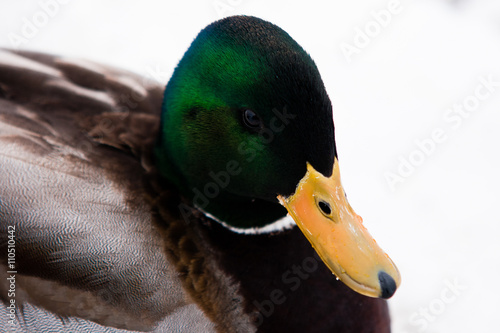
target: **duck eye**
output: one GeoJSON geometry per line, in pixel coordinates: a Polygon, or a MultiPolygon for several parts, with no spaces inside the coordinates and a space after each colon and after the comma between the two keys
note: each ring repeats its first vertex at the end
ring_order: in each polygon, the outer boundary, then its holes
{"type": "Polygon", "coordinates": [[[261,126],[261,120],[255,112],[249,109],[245,109],[243,113],[243,119],[246,126],[250,128],[256,128],[261,126]]]}

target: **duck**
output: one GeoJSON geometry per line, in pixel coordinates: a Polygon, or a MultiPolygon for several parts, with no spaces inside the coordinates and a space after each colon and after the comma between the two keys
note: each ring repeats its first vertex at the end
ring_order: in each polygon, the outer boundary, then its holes
{"type": "Polygon", "coordinates": [[[391,332],[387,301],[401,284],[399,269],[373,239],[348,202],[341,181],[334,132],[332,105],[317,67],[309,54],[285,31],[274,24],[252,16],[230,16],[208,25],[198,34],[178,64],[166,87],[131,72],[85,60],[34,52],[0,49],[0,246],[2,250],[0,277],[0,326],[12,332],[56,331],[60,332],[391,332]]]}

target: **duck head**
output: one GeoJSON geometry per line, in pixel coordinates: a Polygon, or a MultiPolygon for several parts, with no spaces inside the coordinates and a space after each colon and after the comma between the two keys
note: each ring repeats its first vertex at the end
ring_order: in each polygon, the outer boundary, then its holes
{"type": "Polygon", "coordinates": [[[163,176],[176,185],[183,195],[190,199],[195,207],[233,231],[246,233],[265,232],[288,215],[292,217],[325,263],[343,282],[356,291],[367,296],[388,298],[392,296],[400,282],[399,272],[391,260],[379,247],[364,227],[361,219],[350,207],[341,184],[335,142],[331,103],[317,68],[310,56],[284,31],[271,23],[253,17],[236,16],[223,19],[208,26],[200,32],[178,65],[165,90],[160,135],[155,152],[158,167],[163,176]]]}

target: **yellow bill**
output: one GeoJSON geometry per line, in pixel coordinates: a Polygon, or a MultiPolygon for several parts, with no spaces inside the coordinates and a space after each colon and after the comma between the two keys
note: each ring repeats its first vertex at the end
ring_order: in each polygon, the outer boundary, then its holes
{"type": "Polygon", "coordinates": [[[362,222],[362,218],[355,213],[348,202],[341,184],[338,161],[335,157],[332,176],[326,177],[319,173],[308,163],[306,173],[299,183],[294,194],[288,197],[278,196],[280,203],[284,206],[310,242],[324,262],[341,281],[358,293],[372,297],[390,298],[395,292],[401,281],[400,274],[394,263],[370,235],[362,222]]]}

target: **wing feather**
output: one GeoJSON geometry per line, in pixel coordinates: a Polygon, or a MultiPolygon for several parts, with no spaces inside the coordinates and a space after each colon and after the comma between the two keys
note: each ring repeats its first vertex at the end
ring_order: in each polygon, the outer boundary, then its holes
{"type": "MultiPolygon", "coordinates": [[[[198,307],[191,303],[182,288],[178,273],[166,256],[164,241],[152,220],[151,210],[143,184],[145,174],[143,157],[154,136],[158,122],[162,90],[158,85],[143,88],[141,78],[131,73],[122,72],[81,61],[0,50],[0,247],[5,254],[8,245],[7,232],[9,227],[15,228],[15,266],[18,291],[16,299],[25,329],[50,325],[86,328],[94,331],[100,326],[89,321],[120,328],[150,330],[157,325],[170,325],[189,313],[200,318],[198,324],[208,331],[213,327],[198,307]],[[48,322],[34,320],[38,314],[48,322]],[[58,316],[71,318],[64,322],[58,316]]],[[[0,289],[9,289],[6,283],[7,267],[3,265],[0,289]]],[[[7,311],[5,302],[0,311],[7,311]]],[[[0,259],[6,265],[6,257],[0,259]]]]}

